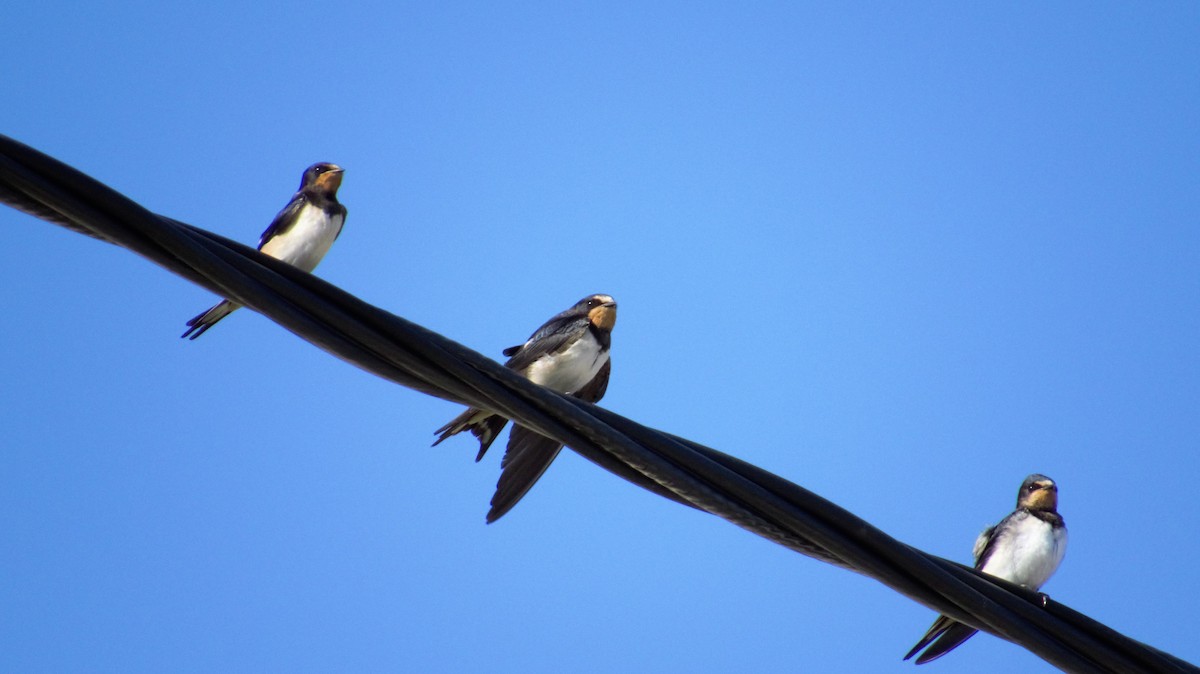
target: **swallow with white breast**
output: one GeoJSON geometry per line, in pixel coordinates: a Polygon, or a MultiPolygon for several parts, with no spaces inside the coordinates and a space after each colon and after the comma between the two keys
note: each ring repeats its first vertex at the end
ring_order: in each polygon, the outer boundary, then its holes
{"type": "MultiPolygon", "coordinates": [[[[976,540],[973,551],[976,569],[983,573],[1000,578],[1036,591],[1054,574],[1064,557],[1067,543],[1067,530],[1062,516],[1057,512],[1058,490],[1054,481],[1044,475],[1034,474],[1027,477],[1020,487],[1016,510],[997,524],[984,530],[976,540]]],[[[905,656],[906,661],[928,646],[915,663],[924,664],[940,657],[960,645],[976,633],[976,629],[940,615],[924,636],[905,656]]]]}
{"type": "MultiPolygon", "coordinates": [[[[594,403],[600,400],[606,392],[611,370],[610,354],[611,333],[615,324],[617,305],[612,296],[596,294],[585,298],[548,320],[524,344],[504,349],[503,354],[510,357],[505,366],[532,381],[560,393],[594,403]]],[[[516,425],[511,433],[506,453],[501,463],[502,473],[486,520],[491,523],[510,510],[538,480],[561,450],[562,444],[516,425]]],[[[470,408],[436,431],[439,436],[434,445],[458,433],[469,431],[480,441],[480,447],[476,460],[480,461],[509,420],[501,416],[481,409],[470,408]]]]}
{"type": "MultiPolygon", "coordinates": [[[[307,272],[312,272],[327,253],[341,232],[347,213],[346,208],[337,201],[337,193],[342,181],[344,169],[332,163],[315,163],[305,170],[300,188],[262,234],[258,247],[259,251],[307,272]]],[[[188,328],[181,337],[194,340],[222,319],[240,307],[239,303],[226,299],[187,322],[188,328]]]]}

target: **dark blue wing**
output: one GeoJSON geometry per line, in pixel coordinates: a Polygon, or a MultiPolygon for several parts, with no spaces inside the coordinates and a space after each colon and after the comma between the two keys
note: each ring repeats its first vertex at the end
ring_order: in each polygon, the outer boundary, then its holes
{"type": "MultiPolygon", "coordinates": [[[[556,352],[564,348],[570,340],[587,328],[587,317],[560,314],[549,321],[536,331],[529,340],[512,354],[505,366],[517,372],[522,372],[542,356],[556,352]]],[[[511,348],[504,351],[506,355],[513,350],[511,348]]]]}
{"type": "Polygon", "coordinates": [[[296,223],[299,212],[307,202],[307,198],[303,192],[297,192],[290,201],[275,217],[261,235],[258,245],[260,250],[267,241],[274,237],[286,232],[296,223]]]}
{"type": "MultiPolygon", "coordinates": [[[[502,471],[486,518],[489,523],[496,521],[514,507],[541,477],[563,448],[560,443],[521,426],[513,426],[501,465],[502,471]]],[[[606,390],[611,372],[611,360],[607,360],[590,383],[574,395],[587,402],[596,402],[602,398],[606,390]]]]}

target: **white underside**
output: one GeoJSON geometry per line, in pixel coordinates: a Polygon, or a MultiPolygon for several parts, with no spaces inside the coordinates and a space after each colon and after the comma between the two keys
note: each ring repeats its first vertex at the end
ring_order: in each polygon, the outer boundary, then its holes
{"type": "Polygon", "coordinates": [[[290,230],[283,235],[274,237],[264,244],[260,250],[265,254],[288,263],[306,272],[312,272],[331,247],[341,228],[344,218],[340,214],[330,217],[318,207],[306,204],[301,210],[297,221],[290,230]]]}
{"type": "Polygon", "coordinates": [[[1065,528],[1055,529],[1049,524],[1024,511],[1012,526],[1007,527],[1002,539],[996,542],[996,548],[981,571],[1035,590],[1039,589],[1056,571],[1065,554],[1067,535],[1065,528]]]}
{"type": "Polygon", "coordinates": [[[531,365],[526,371],[526,375],[529,380],[564,394],[574,393],[591,382],[609,357],[608,351],[602,351],[592,332],[589,330],[567,350],[557,354],[544,356],[531,365]]]}

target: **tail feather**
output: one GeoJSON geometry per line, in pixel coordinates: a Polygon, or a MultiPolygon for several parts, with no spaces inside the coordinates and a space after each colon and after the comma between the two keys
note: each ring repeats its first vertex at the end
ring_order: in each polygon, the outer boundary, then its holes
{"type": "Polygon", "coordinates": [[[187,323],[188,328],[180,337],[194,340],[222,319],[241,306],[228,300],[222,300],[221,302],[191,319],[187,323]]]}
{"type": "Polygon", "coordinates": [[[945,616],[939,616],[934,622],[924,635],[910,651],[904,656],[903,660],[909,660],[915,655],[936,639],[950,627],[953,622],[945,616]]]}
{"type": "Polygon", "coordinates": [[[434,432],[440,436],[433,442],[433,447],[450,437],[464,431],[469,431],[480,441],[480,448],[476,458],[476,463],[481,460],[491,445],[507,423],[508,419],[474,408],[470,408],[434,432]]]}
{"type": "Polygon", "coordinates": [[[926,649],[914,663],[919,665],[930,662],[944,655],[960,645],[974,635],[978,630],[961,623],[956,622],[944,616],[940,616],[921,640],[909,651],[903,660],[909,660],[921,650],[926,649]]]}

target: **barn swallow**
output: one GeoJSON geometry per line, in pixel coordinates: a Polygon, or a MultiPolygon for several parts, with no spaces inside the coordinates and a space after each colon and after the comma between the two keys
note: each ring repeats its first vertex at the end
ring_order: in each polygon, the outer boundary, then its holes
{"type": "MultiPolygon", "coordinates": [[[[259,239],[258,251],[311,273],[328,251],[342,230],[347,211],[337,200],[337,193],[342,181],[344,169],[332,163],[316,163],[305,170],[300,187],[289,202],[275,217],[259,239]]],[[[188,329],[180,336],[194,340],[242,305],[226,299],[187,322],[188,329]]]]}
{"type": "MultiPolygon", "coordinates": [[[[1018,494],[1016,510],[997,524],[984,530],[978,537],[973,548],[976,570],[997,577],[1036,591],[1054,574],[1065,555],[1067,532],[1063,518],[1057,512],[1058,491],[1055,482],[1044,475],[1032,474],[1025,479],[1018,494]]],[[[916,664],[924,664],[945,655],[975,634],[977,630],[940,615],[928,631],[903,659],[908,660],[928,645],[928,649],[916,660],[916,664]]]]}
{"type": "MultiPolygon", "coordinates": [[[[534,332],[524,344],[504,349],[503,354],[510,357],[505,366],[532,381],[558,392],[594,403],[602,398],[607,388],[611,367],[610,356],[611,332],[615,324],[617,305],[611,296],[598,294],[587,297],[550,319],[534,332]]],[[[501,463],[502,473],[486,519],[490,524],[513,507],[543,474],[562,448],[557,442],[516,425],[511,433],[506,453],[501,463]]],[[[439,436],[434,445],[458,433],[469,431],[481,442],[476,461],[480,461],[509,420],[499,415],[475,408],[470,408],[436,431],[439,436]]]]}

